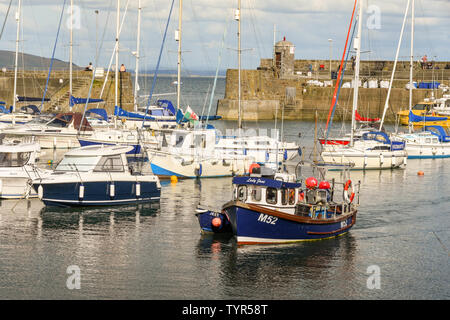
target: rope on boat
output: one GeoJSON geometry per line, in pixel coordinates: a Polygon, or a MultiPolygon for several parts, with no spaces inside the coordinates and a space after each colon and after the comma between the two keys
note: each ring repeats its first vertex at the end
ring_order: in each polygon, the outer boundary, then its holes
{"type": "Polygon", "coordinates": [[[151,90],[149,95],[146,109],[142,123],[142,127],[144,127],[144,125],[148,110],[150,106],[151,101],[156,83],[157,75],[158,75],[159,67],[163,50],[166,38],[168,28],[173,8],[174,4],[174,0],[172,0],[172,2],[169,13],[164,33],[163,38],[160,49],[160,51],[156,67],[154,74],[151,90]]]}
{"type": "Polygon", "coordinates": [[[41,105],[39,109],[39,111],[42,111],[43,106],[48,87],[48,83],[50,78],[51,73],[54,60],[55,53],[60,31],[62,20],[64,13],[66,2],[66,0],[64,0],[60,17],[58,28],[54,45],[53,49],[52,56],[49,69],[43,96],[42,98],[41,105]]]}

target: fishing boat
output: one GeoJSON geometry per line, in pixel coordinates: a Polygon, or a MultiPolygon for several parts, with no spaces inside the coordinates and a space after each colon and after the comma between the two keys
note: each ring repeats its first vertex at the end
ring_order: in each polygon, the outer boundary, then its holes
{"type": "Polygon", "coordinates": [[[106,206],[159,201],[161,189],[159,178],[149,172],[139,171],[130,167],[130,163],[126,155],[133,147],[129,146],[110,146],[97,145],[83,147],[67,152],[52,174],[46,177],[33,179],[33,187],[42,201],[49,206],[106,206]]]}
{"type": "Polygon", "coordinates": [[[4,143],[0,144],[0,198],[5,199],[16,199],[28,197],[37,197],[37,193],[31,188],[31,184],[29,182],[33,179],[46,176],[52,172],[51,170],[42,169],[36,167],[37,158],[41,148],[37,142],[13,142],[11,143],[4,143]]]}
{"type": "Polygon", "coordinates": [[[335,202],[335,182],[321,181],[320,184],[313,176],[304,180],[305,186],[297,179],[295,174],[281,173],[269,168],[256,166],[252,170],[249,177],[233,177],[233,199],[223,205],[221,211],[217,212],[209,210],[198,211],[197,214],[202,231],[218,233],[229,232],[230,225],[238,244],[262,244],[285,243],[325,239],[341,235],[349,231],[356,221],[357,208],[359,201],[359,190],[355,193],[352,181],[348,180],[344,185],[342,202],[335,202]]]}

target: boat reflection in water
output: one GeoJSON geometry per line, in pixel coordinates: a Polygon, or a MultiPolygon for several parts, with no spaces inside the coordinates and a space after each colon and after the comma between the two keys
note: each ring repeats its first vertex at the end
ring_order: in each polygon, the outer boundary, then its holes
{"type": "Polygon", "coordinates": [[[331,299],[343,297],[358,297],[358,289],[366,287],[361,284],[356,258],[358,254],[358,248],[357,241],[351,232],[345,236],[323,241],[285,244],[240,246],[233,237],[226,238],[222,235],[214,234],[203,234],[197,244],[197,261],[201,266],[205,276],[217,282],[216,286],[222,290],[222,296],[232,296],[236,299],[246,299],[251,297],[254,292],[259,292],[258,297],[264,299],[310,299],[320,298],[331,299]],[[346,288],[344,293],[341,288],[346,288]],[[317,290],[318,286],[322,290],[317,290]]]}

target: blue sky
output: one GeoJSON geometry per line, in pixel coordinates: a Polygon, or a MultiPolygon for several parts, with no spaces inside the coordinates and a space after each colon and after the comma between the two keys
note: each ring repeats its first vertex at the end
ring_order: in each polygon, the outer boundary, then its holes
{"type": "MultiPolygon", "coordinates": [[[[328,39],[332,39],[332,53],[334,60],[341,56],[354,0],[242,0],[242,48],[246,49],[242,55],[242,68],[256,69],[261,58],[271,58],[275,25],[277,41],[285,37],[296,46],[295,59],[328,59],[330,52],[328,39]]],[[[234,10],[237,6],[237,0],[183,0],[183,62],[182,67],[185,72],[216,69],[220,52],[222,56],[220,69],[237,68],[237,23],[233,18],[234,10]],[[222,37],[226,34],[222,49],[222,37]]],[[[117,0],[74,0],[77,14],[75,23],[80,26],[74,32],[74,62],[82,67],[95,59],[95,45],[103,46],[99,56],[99,65],[107,68],[114,44],[117,0]],[[106,38],[100,42],[104,29],[106,38]],[[97,16],[94,10],[100,10],[97,16]]],[[[394,59],[401,26],[407,0],[364,0],[364,8],[362,49],[371,52],[363,54],[362,59],[394,59]]],[[[416,0],[415,54],[418,59],[425,54],[438,60],[450,60],[450,0],[416,0]]],[[[23,18],[21,49],[26,53],[50,57],[64,0],[22,0],[23,18]]],[[[156,64],[171,0],[142,0],[143,16],[141,42],[141,69],[152,69],[156,64]]],[[[137,0],[120,0],[122,17],[128,1],[128,8],[121,36],[120,62],[133,69],[135,59],[132,54],[136,46],[137,0]]],[[[174,33],[178,26],[178,0],[176,0],[160,68],[176,70],[177,48],[174,33]]],[[[16,26],[14,16],[18,0],[13,0],[10,16],[7,21],[3,37],[0,41],[0,50],[15,50],[16,26]]],[[[69,31],[66,26],[69,16],[66,10],[56,53],[57,59],[68,60],[69,31]]],[[[410,34],[408,20],[399,59],[408,59],[410,34]]],[[[2,23],[10,0],[0,0],[0,23],[2,23]]],[[[71,0],[66,0],[67,10],[71,0]]]]}

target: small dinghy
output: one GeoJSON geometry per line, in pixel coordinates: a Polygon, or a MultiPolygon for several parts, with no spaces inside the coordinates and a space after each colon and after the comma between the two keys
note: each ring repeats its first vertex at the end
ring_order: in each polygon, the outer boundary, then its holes
{"type": "Polygon", "coordinates": [[[33,187],[37,192],[39,197],[46,205],[61,206],[106,206],[159,201],[161,189],[158,177],[149,172],[145,173],[135,170],[130,166],[126,155],[133,147],[129,146],[112,146],[94,145],[79,148],[66,153],[52,174],[44,178],[33,180],[33,187]]]}
{"type": "Polygon", "coordinates": [[[220,211],[209,210],[197,211],[197,215],[203,232],[221,233],[229,231],[228,224],[231,228],[231,231],[237,239],[237,244],[261,244],[284,243],[325,239],[341,235],[349,231],[356,221],[357,208],[359,200],[359,190],[355,194],[353,182],[349,180],[345,183],[339,184],[333,181],[320,181],[313,177],[309,177],[303,181],[297,181],[295,174],[279,173],[265,167],[254,167],[249,177],[238,176],[233,178],[233,200],[225,203],[220,211]],[[337,185],[342,185],[342,202],[335,202],[337,185]]]}

